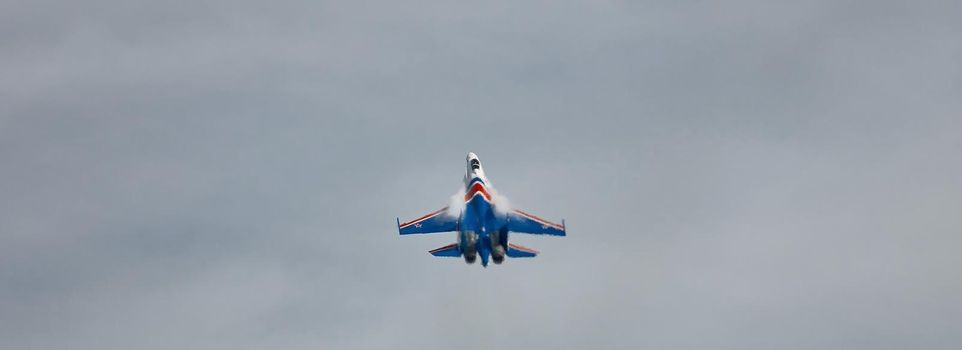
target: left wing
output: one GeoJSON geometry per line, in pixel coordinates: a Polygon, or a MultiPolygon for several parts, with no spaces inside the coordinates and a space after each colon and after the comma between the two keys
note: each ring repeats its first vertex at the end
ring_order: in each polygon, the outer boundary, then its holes
{"type": "Polygon", "coordinates": [[[556,224],[520,210],[512,210],[507,214],[508,221],[507,226],[509,231],[514,232],[534,234],[542,234],[560,236],[565,236],[566,232],[564,222],[561,224],[556,224]]]}
{"type": "Polygon", "coordinates": [[[400,223],[398,218],[398,227],[400,235],[413,234],[421,234],[447,232],[458,230],[459,217],[448,214],[448,207],[443,208],[418,218],[405,223],[400,223]]]}

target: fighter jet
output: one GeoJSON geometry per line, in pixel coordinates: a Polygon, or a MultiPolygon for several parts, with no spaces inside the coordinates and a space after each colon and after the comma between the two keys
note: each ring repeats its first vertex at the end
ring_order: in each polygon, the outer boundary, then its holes
{"type": "Polygon", "coordinates": [[[545,235],[566,236],[565,223],[557,224],[520,210],[507,208],[506,204],[499,200],[484,172],[479,159],[474,153],[468,153],[466,160],[466,171],[464,179],[465,191],[462,206],[459,198],[454,199],[456,203],[402,224],[397,218],[399,235],[458,232],[458,242],[429,251],[432,255],[442,257],[463,257],[466,263],[473,264],[480,255],[482,266],[487,267],[490,258],[496,264],[502,263],[505,257],[518,258],[528,258],[537,256],[538,251],[508,242],[510,232],[545,235]]]}

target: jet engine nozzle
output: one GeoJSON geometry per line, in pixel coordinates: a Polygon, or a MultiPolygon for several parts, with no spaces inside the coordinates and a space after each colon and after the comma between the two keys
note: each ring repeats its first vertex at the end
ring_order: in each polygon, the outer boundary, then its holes
{"type": "Polygon", "coordinates": [[[491,256],[492,254],[492,259],[495,264],[500,264],[503,262],[505,255],[505,250],[503,246],[499,244],[496,244],[492,249],[491,256]]]}

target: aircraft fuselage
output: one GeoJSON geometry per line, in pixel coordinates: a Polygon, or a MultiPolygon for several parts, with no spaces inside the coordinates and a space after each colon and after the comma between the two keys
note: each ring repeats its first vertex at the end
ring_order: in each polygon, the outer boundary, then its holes
{"type": "Polygon", "coordinates": [[[465,205],[461,214],[459,233],[459,246],[466,262],[473,263],[479,255],[483,266],[487,266],[490,257],[499,265],[503,260],[507,245],[508,233],[506,226],[506,215],[501,211],[497,210],[493,195],[488,189],[489,184],[479,160],[474,153],[469,153],[467,157],[467,164],[465,180],[465,205]]]}

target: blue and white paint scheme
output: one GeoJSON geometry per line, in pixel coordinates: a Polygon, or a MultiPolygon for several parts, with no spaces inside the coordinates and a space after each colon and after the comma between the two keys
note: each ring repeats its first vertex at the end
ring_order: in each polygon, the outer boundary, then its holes
{"type": "Polygon", "coordinates": [[[505,201],[501,200],[491,188],[491,184],[485,175],[479,159],[474,153],[468,153],[466,160],[465,187],[463,199],[459,195],[453,204],[413,220],[403,223],[397,220],[400,235],[454,232],[458,232],[458,242],[429,251],[433,256],[452,257],[463,257],[468,264],[473,263],[480,255],[482,266],[487,267],[490,258],[496,264],[502,263],[505,257],[526,258],[537,256],[538,251],[508,242],[509,232],[559,236],[566,236],[564,221],[560,224],[554,223],[523,211],[509,208],[505,201]]]}

